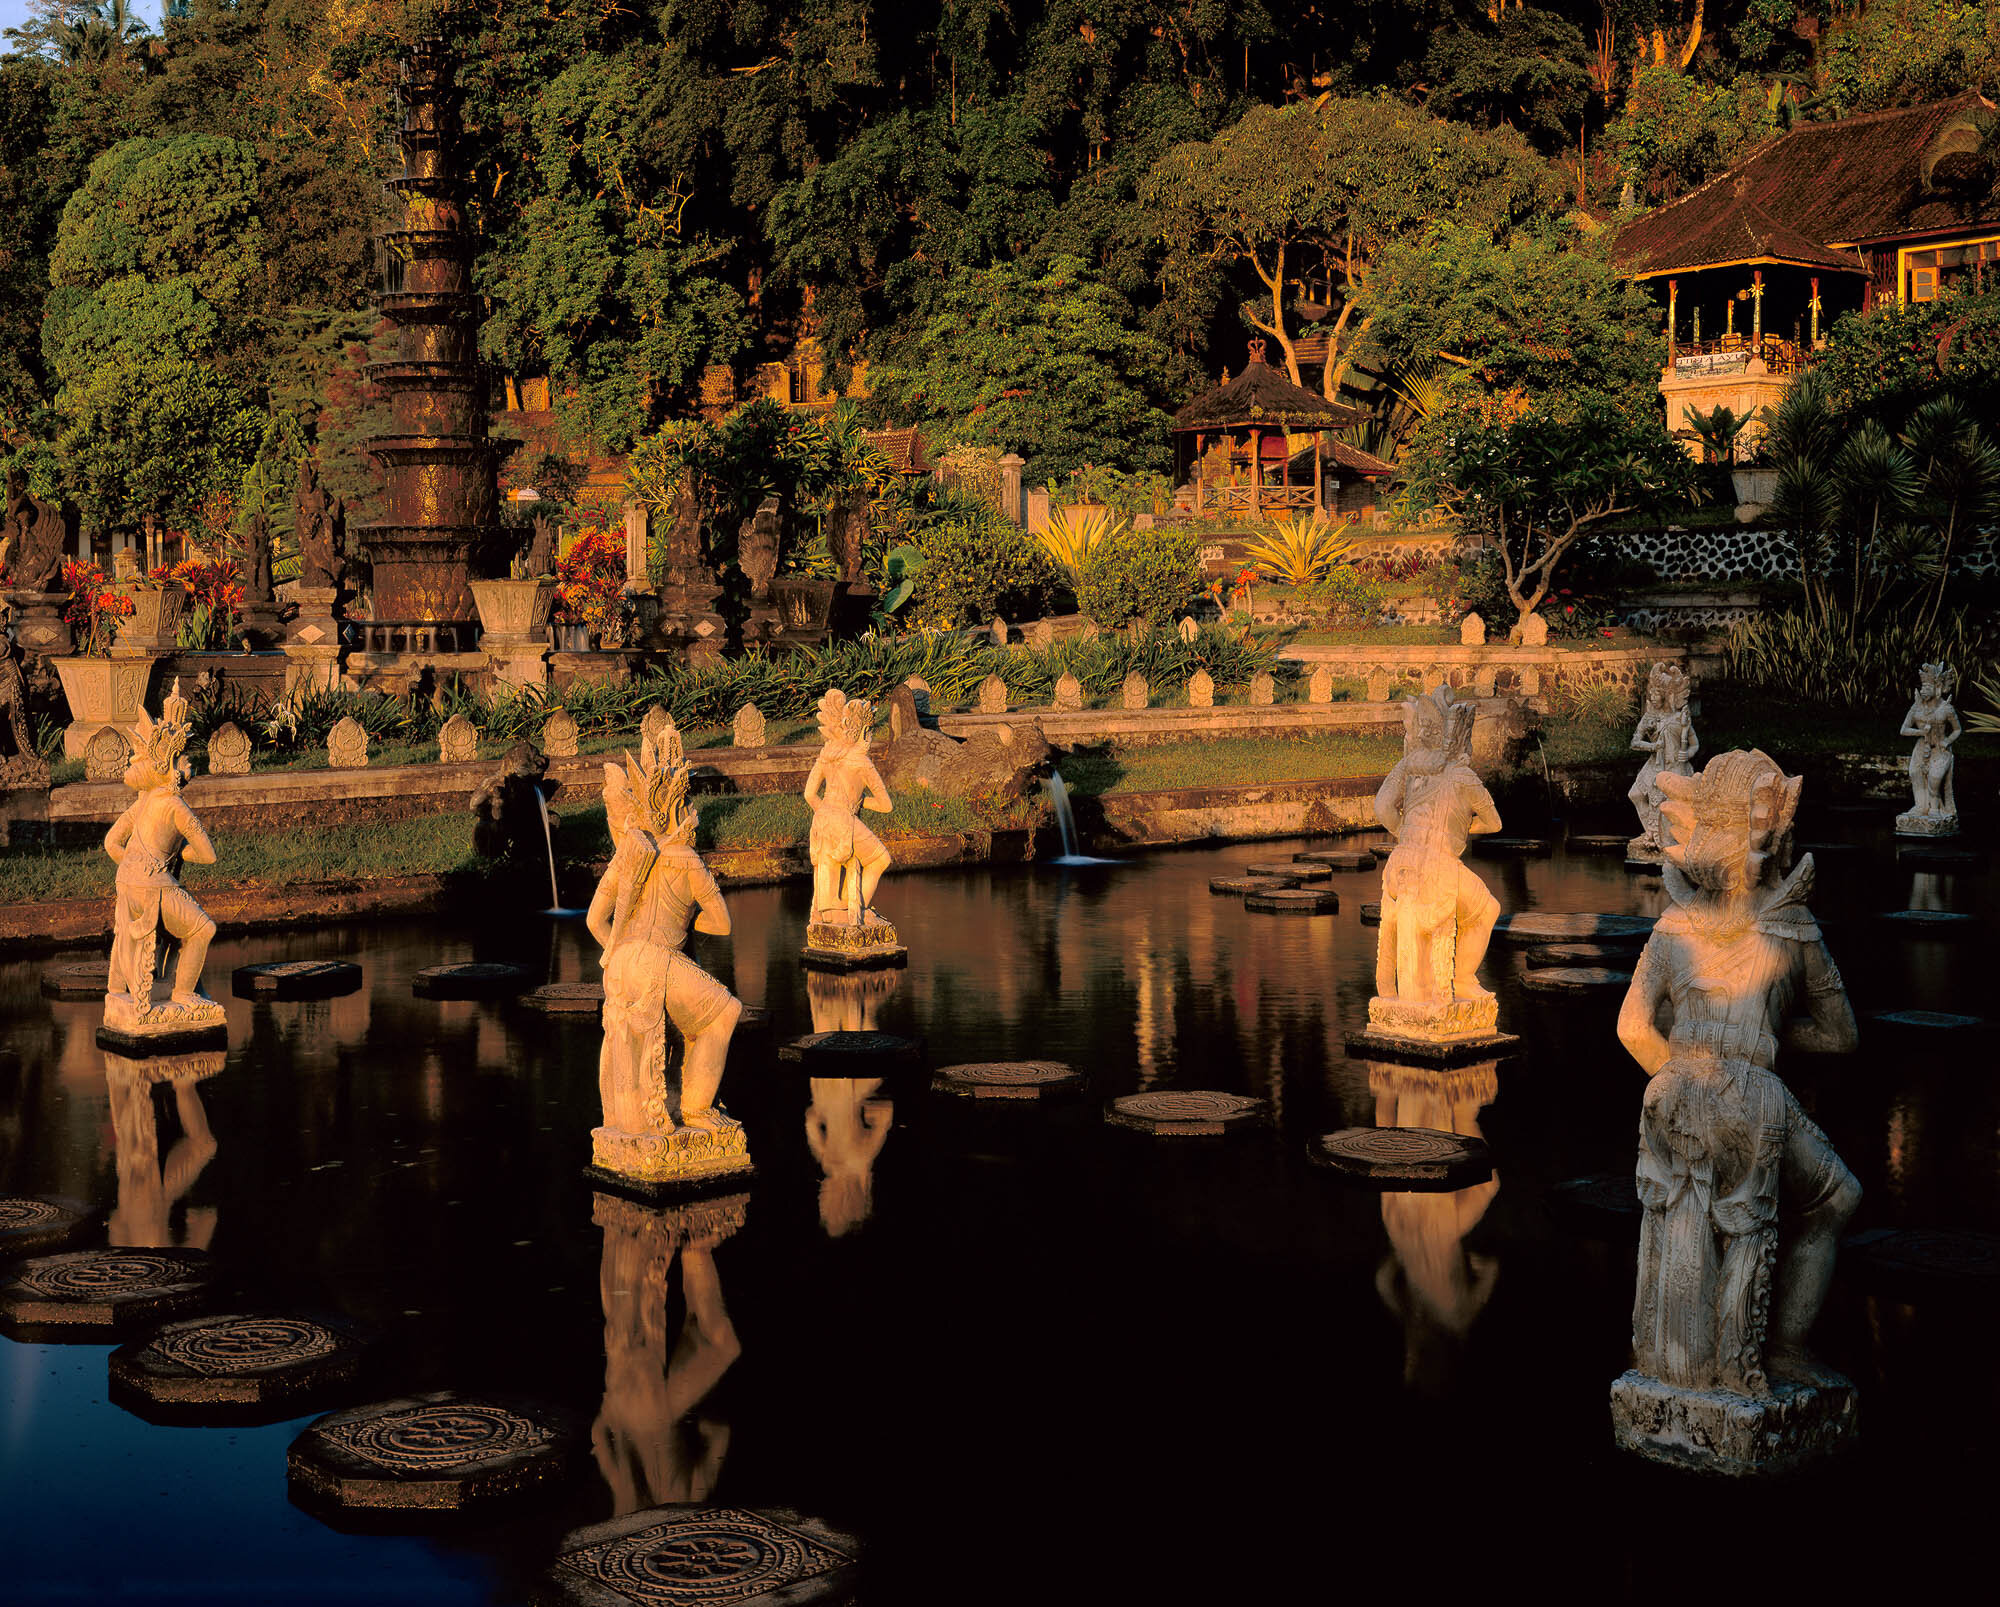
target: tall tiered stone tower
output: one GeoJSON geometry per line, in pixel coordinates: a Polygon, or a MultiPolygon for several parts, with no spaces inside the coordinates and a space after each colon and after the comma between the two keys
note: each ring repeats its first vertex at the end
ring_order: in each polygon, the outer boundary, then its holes
{"type": "Polygon", "coordinates": [[[486,376],[477,356],[478,319],[471,277],[472,246],[465,228],[452,152],[458,125],[453,58],[440,38],[426,38],[410,46],[401,63],[403,175],[388,185],[403,205],[402,226],[381,236],[388,266],[379,311],[397,326],[398,358],[371,367],[371,376],[391,398],[396,433],[372,440],[368,449],[384,470],[388,521],[360,532],[372,560],[374,616],[378,622],[445,627],[434,633],[441,651],[470,648],[476,611],[469,585],[472,551],[497,523],[497,462],[514,444],[488,439],[486,376]]]}

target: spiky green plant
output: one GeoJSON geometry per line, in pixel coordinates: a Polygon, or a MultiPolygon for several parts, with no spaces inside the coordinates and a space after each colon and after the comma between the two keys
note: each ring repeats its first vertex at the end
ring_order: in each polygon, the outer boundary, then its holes
{"type": "Polygon", "coordinates": [[[1263,567],[1272,580],[1295,587],[1310,586],[1347,557],[1357,543],[1345,533],[1353,521],[1347,515],[1334,520],[1317,510],[1310,515],[1293,514],[1275,522],[1254,541],[1245,544],[1248,556],[1263,567]]]}
{"type": "Polygon", "coordinates": [[[1054,564],[1066,573],[1073,586],[1081,584],[1092,550],[1097,543],[1123,530],[1128,522],[1103,507],[1066,506],[1051,510],[1047,524],[1035,533],[1038,542],[1054,564]]]}

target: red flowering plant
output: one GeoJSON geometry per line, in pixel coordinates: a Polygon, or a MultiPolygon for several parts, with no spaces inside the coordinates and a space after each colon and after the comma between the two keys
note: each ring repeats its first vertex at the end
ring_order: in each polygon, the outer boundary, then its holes
{"type": "Polygon", "coordinates": [[[130,598],[112,590],[103,570],[95,563],[64,559],[60,586],[70,595],[63,614],[71,629],[80,655],[107,657],[116,635],[117,621],[135,611],[130,598]]]}
{"type": "Polygon", "coordinates": [[[622,642],[626,621],[626,556],[623,538],[601,529],[583,531],[557,560],[555,618],[560,623],[587,626],[602,645],[617,645],[622,642]]]}
{"type": "Polygon", "coordinates": [[[159,584],[178,583],[188,594],[177,635],[177,646],[190,651],[226,651],[231,645],[234,619],[242,604],[242,590],[234,562],[198,559],[152,569],[149,577],[159,584]]]}

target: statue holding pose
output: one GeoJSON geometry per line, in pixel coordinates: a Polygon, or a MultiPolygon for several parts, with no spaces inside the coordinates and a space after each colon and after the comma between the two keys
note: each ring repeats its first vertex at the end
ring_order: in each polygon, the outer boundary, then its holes
{"type": "Polygon", "coordinates": [[[892,961],[903,956],[894,928],[872,909],[873,894],[892,857],[877,837],[858,818],[861,809],[887,813],[892,806],[888,791],[868,752],[874,705],[866,699],[852,699],[836,688],[821,698],[817,716],[824,744],[808,776],[803,795],[813,812],[808,843],[813,871],[812,913],[808,931],[808,954],[837,952],[852,961],[892,961]]]}
{"type": "Polygon", "coordinates": [[[117,866],[115,909],[104,1026],[124,1036],[176,1034],[223,1026],[224,1010],[200,988],[202,967],[216,926],[177,880],[182,863],[212,864],[217,856],[207,832],[180,795],[192,769],[182,756],[189,739],[188,707],[176,680],[156,723],[141,709],[125,785],[139,795],[106,834],[104,849],[117,866]],[[152,1002],[155,979],[170,961],[174,967],[170,1001],[152,1002]]]}
{"type": "Polygon", "coordinates": [[[1681,666],[1667,661],[1651,665],[1646,688],[1645,705],[1629,746],[1647,756],[1628,796],[1639,817],[1641,830],[1627,845],[1628,858],[1657,864],[1662,854],[1659,828],[1662,793],[1657,780],[1662,772],[1685,776],[1693,774],[1692,760],[1700,746],[1687,709],[1692,682],[1681,666]]]}
{"type": "Polygon", "coordinates": [[[1843,983],[1805,901],[1814,879],[1811,855],[1791,866],[1791,828],[1802,784],[1759,750],[1718,755],[1698,776],[1662,775],[1667,842],[1662,873],[1673,907],[1659,921],[1639,962],[1619,1018],[1619,1038],[1649,1076],[1640,1128],[1637,1186],[1643,1212],[1634,1321],[1634,1367],[1613,1386],[1614,1426],[1620,1443],[1656,1459],[1694,1461],[1729,1472],[1765,1471],[1826,1448],[1853,1426],[1853,1386],[1812,1358],[1805,1344],[1832,1277],[1836,1244],[1861,1195],[1855,1179],[1774,1069],[1781,1043],[1811,1052],[1851,1052],[1858,1035],[1843,983]]]}
{"type": "Polygon", "coordinates": [[[1476,979],[1499,909],[1497,898],[1461,860],[1470,836],[1494,832],[1502,825],[1495,803],[1468,763],[1475,708],[1443,687],[1405,703],[1405,750],[1374,800],[1377,817],[1398,839],[1384,868],[1375,996],[1369,1006],[1370,1035],[1436,1043],[1492,1035],[1498,1022],[1495,999],[1476,979]]]}
{"type": "Polygon", "coordinates": [[[640,757],[606,765],[604,797],[615,851],[590,905],[586,923],[603,950],[604,1038],[599,1067],[604,1124],[593,1132],[593,1166],[599,1173],[655,1185],[749,1169],[750,1162],[742,1126],[713,1103],[742,1004],[684,954],[689,929],[728,936],[732,925],[721,892],[691,845],[697,818],[688,796],[690,772],[677,731],[669,725],[644,744],[640,757]],[[670,1019],[684,1041],[678,1091],[669,1087],[666,1025],[670,1019]]]}
{"type": "Polygon", "coordinates": [[[344,510],[340,501],[332,496],[320,480],[311,457],[300,459],[294,494],[295,533],[300,556],[299,587],[322,589],[338,587],[344,565],[344,510]]]}
{"type": "Polygon", "coordinates": [[[1949,699],[1953,678],[1952,670],[1944,664],[1923,664],[1919,687],[1899,734],[1917,739],[1909,760],[1909,774],[1914,796],[1912,810],[1898,816],[1895,823],[1897,834],[1919,836],[1947,836],[1956,834],[1958,826],[1953,779],[1955,759],[1951,748],[1962,732],[1959,719],[1949,699]]]}

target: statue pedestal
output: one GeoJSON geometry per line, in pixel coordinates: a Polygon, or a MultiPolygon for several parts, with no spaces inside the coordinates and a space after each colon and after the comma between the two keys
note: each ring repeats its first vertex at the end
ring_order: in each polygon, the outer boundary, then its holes
{"type": "Polygon", "coordinates": [[[263,651],[279,646],[287,633],[280,622],[278,610],[274,603],[245,605],[239,612],[239,626],[245,650],[263,651]]]}
{"type": "Polygon", "coordinates": [[[1782,1473],[1836,1452],[1853,1439],[1858,1429],[1857,1392],[1847,1381],[1820,1387],[1775,1382],[1771,1398],[1761,1400],[1727,1391],[1682,1389],[1632,1369],[1619,1377],[1610,1388],[1614,1443],[1651,1460],[1693,1470],[1739,1477],[1782,1473]]]}
{"type": "Polygon", "coordinates": [[[592,1130],[592,1162],[585,1175],[602,1186],[643,1198],[667,1198],[702,1188],[718,1179],[739,1179],[754,1171],[742,1125],[731,1121],[719,1132],[678,1126],[670,1133],[635,1133],[601,1126],[592,1130]]]}
{"type": "Polygon", "coordinates": [[[808,925],[803,961],[807,968],[830,971],[850,971],[907,964],[907,949],[901,945],[894,925],[876,916],[857,926],[839,922],[813,920],[808,925]]]}
{"type": "Polygon", "coordinates": [[[301,585],[295,588],[299,611],[280,644],[286,656],[286,693],[333,691],[340,686],[342,676],[340,626],[337,614],[339,587],[308,587],[301,585]]]}
{"type": "Polygon", "coordinates": [[[1663,855],[1658,843],[1644,834],[1630,838],[1626,845],[1626,861],[1629,866],[1643,866],[1656,868],[1662,863],[1663,855]]]}
{"type": "Polygon", "coordinates": [[[1518,1036],[1497,1031],[1497,1000],[1490,994],[1481,997],[1431,1001],[1408,1001],[1377,996],[1370,1000],[1368,1030],[1347,1036],[1348,1051],[1367,1058],[1407,1061],[1430,1066],[1459,1066],[1511,1053],[1520,1043],[1518,1036]]]}
{"type": "Polygon", "coordinates": [[[493,675],[501,682],[514,687],[543,686],[547,684],[551,649],[547,640],[529,636],[498,636],[490,634],[482,637],[481,646],[489,658],[493,675]]]}
{"type": "Polygon", "coordinates": [[[126,994],[107,995],[103,1020],[95,1035],[98,1047],[136,1057],[181,1054],[206,1048],[227,1047],[226,1020],[222,1004],[205,998],[187,1006],[167,1001],[141,1009],[126,994]]]}
{"type": "Polygon", "coordinates": [[[1941,815],[1927,815],[1912,812],[1897,815],[1894,825],[1895,835],[1919,838],[1937,838],[1955,836],[1960,831],[1957,812],[1941,815]]]}
{"type": "Polygon", "coordinates": [[[72,631],[63,614],[71,595],[66,592],[36,592],[15,589],[4,592],[5,601],[14,609],[14,638],[26,653],[47,657],[70,655],[73,645],[72,631]]]}

